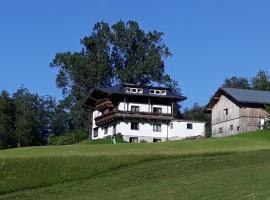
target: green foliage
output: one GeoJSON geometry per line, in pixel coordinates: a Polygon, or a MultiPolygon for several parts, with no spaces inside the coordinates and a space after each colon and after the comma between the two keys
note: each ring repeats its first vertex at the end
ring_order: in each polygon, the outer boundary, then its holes
{"type": "Polygon", "coordinates": [[[59,104],[58,106],[56,102],[51,96],[40,96],[36,94],[32,94],[28,89],[21,87],[11,96],[5,91],[0,92],[0,149],[26,146],[30,146],[43,145],[47,143],[47,137],[51,134],[58,135],[62,134],[71,130],[70,119],[70,114],[63,109],[59,104]]]}
{"type": "Polygon", "coordinates": [[[230,78],[226,78],[222,86],[223,87],[233,88],[244,89],[251,89],[265,91],[269,91],[270,89],[270,82],[268,72],[263,70],[259,70],[255,76],[250,79],[250,81],[246,78],[238,77],[234,76],[230,78]]]}
{"type": "Polygon", "coordinates": [[[269,121],[270,117],[270,105],[265,105],[265,110],[267,113],[266,119],[263,126],[263,129],[268,130],[270,130],[270,119],[269,121]]]}
{"type": "Polygon", "coordinates": [[[15,106],[8,92],[4,91],[3,90],[0,94],[0,149],[2,149],[16,147],[16,136],[14,130],[15,129],[14,126],[15,117],[14,113],[15,109],[15,106]]]}
{"type": "MultiPolygon", "coordinates": [[[[108,136],[102,139],[98,139],[92,140],[93,139],[83,141],[81,144],[112,144],[112,137],[110,136],[108,136]]],[[[117,144],[120,143],[127,143],[123,140],[123,136],[119,133],[117,134],[116,135],[116,140],[117,144]]]]}
{"type": "Polygon", "coordinates": [[[89,131],[92,128],[88,126],[91,120],[91,116],[89,110],[85,110],[82,105],[90,90],[97,85],[108,86],[118,83],[131,83],[143,85],[160,84],[171,87],[176,93],[181,93],[177,83],[169,75],[165,73],[165,61],[171,54],[168,48],[163,41],[163,33],[155,31],[146,32],[140,28],[138,23],[133,21],[124,22],[120,21],[110,26],[108,23],[102,22],[96,23],[91,34],[85,37],[81,40],[82,48],[81,52],[73,52],[57,53],[49,66],[60,69],[56,81],[58,87],[62,89],[65,99],[61,104],[64,105],[64,108],[70,111],[72,124],[75,130],[89,131]]]}
{"type": "Polygon", "coordinates": [[[183,113],[183,118],[185,119],[197,121],[201,121],[206,122],[206,137],[211,137],[211,115],[207,113],[204,112],[205,107],[203,106],[201,106],[197,103],[195,103],[191,109],[186,108],[183,113]]]}
{"type": "Polygon", "coordinates": [[[260,71],[256,74],[257,75],[253,77],[251,81],[252,83],[253,88],[257,90],[260,90],[265,91],[270,90],[270,85],[269,76],[267,72],[263,70],[258,70],[260,71]]]}
{"type": "Polygon", "coordinates": [[[251,87],[248,79],[247,78],[232,76],[234,77],[228,78],[226,78],[223,85],[222,86],[222,87],[229,88],[247,89],[251,89],[251,87]]]}
{"type": "Polygon", "coordinates": [[[48,144],[51,145],[65,145],[74,144],[84,141],[82,140],[87,140],[89,136],[86,133],[82,132],[71,132],[63,135],[58,136],[52,135],[49,136],[48,140],[48,144]]]}

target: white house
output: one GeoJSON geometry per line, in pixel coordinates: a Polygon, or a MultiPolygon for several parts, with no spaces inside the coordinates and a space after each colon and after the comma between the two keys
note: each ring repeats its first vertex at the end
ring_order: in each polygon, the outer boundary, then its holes
{"type": "Polygon", "coordinates": [[[141,86],[128,84],[124,84],[111,87],[95,87],[90,93],[84,105],[89,108],[94,108],[92,127],[92,139],[98,139],[120,133],[125,141],[130,142],[158,142],[172,140],[176,140],[195,137],[205,137],[205,123],[203,122],[188,121],[180,120],[175,118],[174,106],[178,101],[182,101],[186,99],[186,97],[175,95],[172,92],[169,88],[141,86]]]}

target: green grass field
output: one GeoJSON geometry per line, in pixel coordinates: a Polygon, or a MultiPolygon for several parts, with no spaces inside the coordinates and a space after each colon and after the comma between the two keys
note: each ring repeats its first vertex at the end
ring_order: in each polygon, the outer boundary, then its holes
{"type": "Polygon", "coordinates": [[[62,146],[34,147],[14,149],[0,151],[0,199],[23,199],[27,200],[38,199],[72,199],[76,200],[95,199],[192,199],[270,199],[270,131],[262,131],[254,133],[248,133],[232,137],[217,139],[211,139],[189,140],[174,142],[150,144],[116,144],[96,145],[84,143],[75,145],[62,146]]]}

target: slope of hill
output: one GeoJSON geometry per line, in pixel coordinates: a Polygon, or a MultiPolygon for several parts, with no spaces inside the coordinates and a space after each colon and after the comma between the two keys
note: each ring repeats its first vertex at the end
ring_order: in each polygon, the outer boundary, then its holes
{"type": "Polygon", "coordinates": [[[66,146],[50,147],[38,147],[24,148],[0,151],[0,194],[0,199],[131,199],[239,199],[261,199],[270,196],[270,172],[270,131],[261,131],[256,133],[249,133],[231,137],[218,139],[207,139],[151,144],[92,145],[82,144],[66,146]]]}

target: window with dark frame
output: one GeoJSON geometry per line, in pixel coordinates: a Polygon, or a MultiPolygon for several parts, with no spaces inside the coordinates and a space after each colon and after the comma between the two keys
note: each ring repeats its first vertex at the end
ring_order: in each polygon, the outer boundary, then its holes
{"type": "Polygon", "coordinates": [[[161,132],[161,124],[153,124],[153,131],[156,132],[161,132]]]}
{"type": "Polygon", "coordinates": [[[153,113],[162,113],[162,108],[158,107],[153,107],[153,113]]]}
{"type": "Polygon", "coordinates": [[[170,123],[170,129],[173,129],[173,123],[170,123]]]}
{"type": "Polygon", "coordinates": [[[223,128],[221,126],[219,129],[219,134],[223,133],[223,128]]]}
{"type": "Polygon", "coordinates": [[[189,123],[187,123],[187,129],[193,129],[193,124],[189,123]]]}
{"type": "Polygon", "coordinates": [[[227,115],[228,115],[228,110],[230,109],[227,108],[225,109],[224,110],[224,114],[227,115]]]}
{"type": "Polygon", "coordinates": [[[139,123],[137,122],[131,122],[131,130],[139,130],[139,123]]]}
{"type": "Polygon", "coordinates": [[[237,131],[240,131],[240,126],[237,126],[237,131]]]}
{"type": "Polygon", "coordinates": [[[131,112],[139,112],[139,106],[131,106],[131,112]]]}
{"type": "Polygon", "coordinates": [[[94,129],[94,137],[98,137],[98,127],[97,127],[95,128],[94,129]]]}

